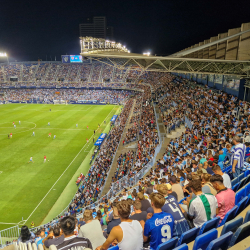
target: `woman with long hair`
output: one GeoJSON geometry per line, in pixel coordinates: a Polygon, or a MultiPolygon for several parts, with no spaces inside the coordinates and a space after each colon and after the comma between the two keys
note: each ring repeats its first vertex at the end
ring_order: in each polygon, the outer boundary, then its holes
{"type": "Polygon", "coordinates": [[[29,231],[28,227],[25,225],[26,226],[22,226],[20,235],[18,240],[18,244],[19,242],[26,243],[33,243],[35,238],[35,234],[29,231]]]}

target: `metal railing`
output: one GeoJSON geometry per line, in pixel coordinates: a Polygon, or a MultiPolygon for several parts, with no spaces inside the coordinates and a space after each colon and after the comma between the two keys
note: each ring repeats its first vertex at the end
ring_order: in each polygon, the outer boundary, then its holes
{"type": "Polygon", "coordinates": [[[8,242],[11,243],[14,241],[12,240],[17,240],[20,234],[20,229],[18,225],[11,227],[0,231],[0,248],[2,248],[6,246],[7,244],[8,246],[8,242]]]}

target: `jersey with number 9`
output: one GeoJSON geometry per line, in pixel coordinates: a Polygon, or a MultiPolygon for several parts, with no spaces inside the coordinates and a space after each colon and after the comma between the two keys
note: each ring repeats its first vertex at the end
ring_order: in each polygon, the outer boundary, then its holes
{"type": "Polygon", "coordinates": [[[161,213],[157,213],[152,216],[151,218],[146,221],[144,229],[144,235],[147,237],[151,236],[150,241],[150,249],[154,249],[155,250],[158,246],[158,245],[171,239],[173,234],[174,223],[174,219],[172,215],[168,213],[162,212],[161,213]]]}

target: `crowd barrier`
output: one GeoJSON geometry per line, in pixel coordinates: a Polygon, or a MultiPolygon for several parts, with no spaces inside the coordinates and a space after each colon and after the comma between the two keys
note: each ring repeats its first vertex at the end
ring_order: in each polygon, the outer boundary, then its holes
{"type": "Polygon", "coordinates": [[[18,238],[20,234],[20,230],[21,230],[18,225],[11,227],[0,231],[0,248],[4,247],[6,244],[6,242],[12,242],[12,241],[17,239],[18,238]]]}

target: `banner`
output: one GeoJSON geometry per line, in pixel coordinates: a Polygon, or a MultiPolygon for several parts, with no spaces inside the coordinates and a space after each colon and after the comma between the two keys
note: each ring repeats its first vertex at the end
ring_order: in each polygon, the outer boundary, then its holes
{"type": "Polygon", "coordinates": [[[117,117],[117,115],[114,115],[111,119],[110,121],[114,123],[116,121],[117,117]]]}
{"type": "Polygon", "coordinates": [[[100,147],[104,140],[107,134],[106,133],[102,133],[97,140],[94,145],[97,146],[99,146],[100,147]]]}

